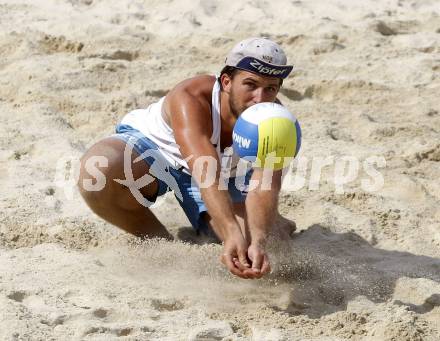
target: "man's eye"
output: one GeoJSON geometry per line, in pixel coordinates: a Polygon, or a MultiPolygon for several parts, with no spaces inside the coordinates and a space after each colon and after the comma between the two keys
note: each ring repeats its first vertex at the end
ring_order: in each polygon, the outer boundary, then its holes
{"type": "Polygon", "coordinates": [[[252,89],[255,89],[256,87],[257,86],[253,83],[245,83],[246,86],[252,89]]]}

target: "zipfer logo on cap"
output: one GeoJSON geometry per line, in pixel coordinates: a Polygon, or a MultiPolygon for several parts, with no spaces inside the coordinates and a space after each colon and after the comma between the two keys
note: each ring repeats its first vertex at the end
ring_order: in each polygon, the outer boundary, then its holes
{"type": "Polygon", "coordinates": [[[292,70],[294,66],[284,65],[275,65],[267,63],[255,57],[244,57],[235,65],[231,65],[240,69],[245,70],[259,74],[265,76],[269,76],[279,78],[286,78],[292,70]]]}
{"type": "Polygon", "coordinates": [[[249,63],[254,68],[260,73],[264,74],[277,76],[285,73],[286,69],[280,70],[266,66],[262,65],[258,60],[255,59],[249,63]]]}

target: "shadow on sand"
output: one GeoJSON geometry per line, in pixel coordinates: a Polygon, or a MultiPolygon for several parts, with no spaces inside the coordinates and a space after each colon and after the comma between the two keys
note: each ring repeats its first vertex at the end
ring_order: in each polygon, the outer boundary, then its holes
{"type": "MultiPolygon", "coordinates": [[[[415,255],[408,252],[390,251],[373,247],[365,239],[353,232],[341,233],[335,233],[320,225],[312,225],[308,229],[297,234],[292,241],[286,243],[276,250],[277,255],[277,269],[273,274],[277,279],[293,285],[287,306],[278,309],[293,315],[305,314],[312,318],[318,318],[324,315],[338,311],[346,310],[348,302],[359,296],[364,296],[369,300],[376,303],[386,302],[392,300],[397,281],[403,277],[412,278],[422,278],[440,283],[440,259],[426,256],[415,255]]],[[[410,310],[420,313],[430,312],[435,306],[440,306],[440,292],[438,293],[426,293],[426,298],[423,304],[417,305],[394,299],[393,304],[406,306],[410,310]]]]}
{"type": "MultiPolygon", "coordinates": [[[[363,238],[354,232],[336,233],[321,225],[312,225],[307,229],[295,234],[292,240],[275,241],[271,247],[271,260],[273,272],[264,280],[270,283],[286,284],[292,289],[284,303],[270,308],[278,311],[282,311],[292,315],[306,315],[311,318],[318,318],[322,316],[347,309],[347,304],[358,296],[362,296],[375,303],[387,302],[391,300],[394,304],[406,306],[408,310],[420,313],[425,313],[440,305],[440,293],[427,293],[425,302],[418,305],[393,298],[397,281],[402,278],[422,278],[440,283],[440,259],[426,256],[415,255],[408,252],[390,251],[374,247],[363,238]]],[[[211,236],[197,235],[191,227],[183,227],[178,230],[177,239],[187,243],[200,245],[217,241],[211,236]]]]}

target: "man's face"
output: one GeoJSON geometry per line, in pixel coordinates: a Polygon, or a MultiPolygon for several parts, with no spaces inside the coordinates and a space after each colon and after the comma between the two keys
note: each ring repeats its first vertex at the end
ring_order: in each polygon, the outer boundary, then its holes
{"type": "Polygon", "coordinates": [[[274,102],[280,87],[280,81],[278,78],[270,77],[265,77],[246,71],[241,70],[236,73],[226,90],[229,94],[229,105],[234,116],[237,117],[245,110],[252,105],[263,102],[274,102]]]}

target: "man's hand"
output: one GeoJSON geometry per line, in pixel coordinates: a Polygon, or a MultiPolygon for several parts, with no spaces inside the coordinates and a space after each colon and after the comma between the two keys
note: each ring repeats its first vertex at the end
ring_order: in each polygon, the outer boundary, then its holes
{"type": "Polygon", "coordinates": [[[262,277],[270,271],[270,265],[269,260],[267,254],[262,246],[256,244],[252,244],[247,251],[247,257],[250,261],[250,265],[248,261],[245,266],[236,256],[232,260],[235,266],[231,272],[236,275],[242,278],[251,279],[257,279],[262,277]]]}
{"type": "Polygon", "coordinates": [[[252,275],[253,276],[249,278],[260,278],[266,274],[270,271],[270,265],[267,253],[265,252],[264,248],[260,245],[252,243],[249,247],[247,252],[248,256],[252,263],[251,267],[252,275]]]}
{"type": "Polygon", "coordinates": [[[251,265],[249,261],[247,256],[248,244],[247,242],[240,232],[233,235],[225,240],[224,244],[223,253],[221,257],[221,261],[228,269],[231,273],[239,277],[244,278],[252,278],[253,271],[250,269],[251,265]]]}

